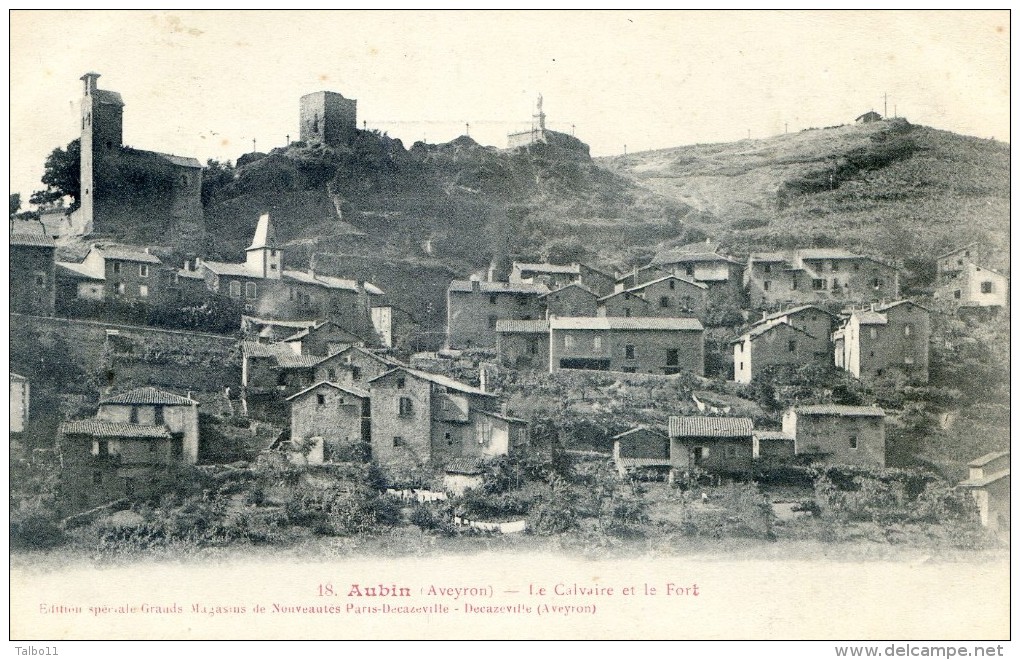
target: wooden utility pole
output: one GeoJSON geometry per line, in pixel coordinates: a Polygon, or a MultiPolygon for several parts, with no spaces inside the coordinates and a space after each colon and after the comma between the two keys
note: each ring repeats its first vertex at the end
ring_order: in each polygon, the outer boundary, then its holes
{"type": "Polygon", "coordinates": [[[465,135],[468,136],[470,136],[470,124],[466,122],[465,127],[466,127],[466,131],[465,135]]]}
{"type": "Polygon", "coordinates": [[[256,139],[253,138],[253,152],[257,152],[256,143],[256,139]]]}
{"type": "Polygon", "coordinates": [[[887,93],[885,93],[884,96],[884,108],[883,117],[887,117],[888,116],[887,105],[887,93]]]}

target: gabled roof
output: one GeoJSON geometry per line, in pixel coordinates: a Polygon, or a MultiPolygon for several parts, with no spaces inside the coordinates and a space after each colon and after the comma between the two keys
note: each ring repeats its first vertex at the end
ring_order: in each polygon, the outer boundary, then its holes
{"type": "Polygon", "coordinates": [[[94,89],[91,96],[95,97],[98,102],[105,105],[115,105],[121,106],[125,105],[119,92],[99,89],[94,89]]]}
{"type": "Polygon", "coordinates": [[[927,312],[932,311],[927,308],[909,299],[902,300],[880,304],[875,306],[875,311],[880,312],[885,312],[890,309],[906,304],[912,305],[927,312]]]}
{"type": "Polygon", "coordinates": [[[626,294],[629,297],[647,304],[651,303],[647,300],[637,293],[630,289],[625,289],[627,290],[618,291],[602,297],[598,299],[598,303],[602,304],[615,297],[626,294]]]}
{"type": "Polygon", "coordinates": [[[534,263],[518,262],[514,261],[512,265],[513,268],[522,271],[532,271],[541,273],[556,274],[579,274],[580,270],[579,264],[575,263],[567,265],[562,265],[547,263],[534,263]]]}
{"type": "Polygon", "coordinates": [[[792,316],[808,310],[814,310],[822,313],[834,319],[834,315],[815,305],[811,304],[805,304],[788,309],[776,312],[765,316],[754,325],[756,325],[770,320],[777,319],[787,316],[792,316]]]}
{"type": "Polygon", "coordinates": [[[498,333],[548,333],[550,325],[548,320],[524,320],[502,319],[496,321],[496,326],[495,331],[498,333]]]}
{"type": "Polygon", "coordinates": [[[539,296],[541,299],[570,288],[576,288],[592,296],[597,298],[599,295],[579,282],[573,282],[557,289],[549,291],[539,296]]]}
{"type": "Polygon", "coordinates": [[[60,424],[58,432],[65,435],[100,437],[120,437],[146,439],[171,439],[171,433],[165,425],[146,425],[105,421],[96,419],[66,421],[60,424]]]}
{"type": "MultiPolygon", "coordinates": [[[[330,289],[345,290],[357,292],[359,289],[357,280],[339,278],[300,271],[290,270],[284,270],[282,273],[283,279],[330,289]]],[[[364,282],[364,287],[366,292],[372,295],[384,295],[383,291],[373,284],[368,282],[364,282]]]]}
{"type": "Polygon", "coordinates": [[[727,256],[712,252],[684,253],[679,253],[674,250],[669,250],[657,254],[652,260],[652,265],[711,262],[723,261],[732,264],[743,264],[727,256]]]}
{"type": "Polygon", "coordinates": [[[360,346],[349,346],[341,350],[319,359],[317,364],[321,364],[333,359],[341,357],[350,352],[358,352],[382,364],[394,367],[407,366],[398,360],[386,356],[380,355],[360,346]]]}
{"type": "Polygon", "coordinates": [[[668,270],[654,264],[649,264],[647,265],[636,269],[636,272],[633,268],[629,271],[619,273],[616,277],[616,282],[620,282],[629,278],[634,277],[635,273],[640,273],[645,271],[654,269],[664,273],[669,274],[668,270]]]}
{"type": "Polygon", "coordinates": [[[333,321],[328,320],[324,320],[310,327],[305,328],[290,336],[282,340],[285,342],[297,341],[307,336],[312,333],[321,329],[328,325],[332,326],[341,332],[361,342],[361,338],[333,321]]]}
{"type": "Polygon", "coordinates": [[[249,269],[246,264],[232,263],[202,260],[201,264],[217,275],[244,277],[258,279],[263,279],[262,274],[253,269],[249,269]]]}
{"type": "Polygon", "coordinates": [[[750,418],[740,417],[675,416],[670,416],[669,421],[669,437],[717,437],[721,438],[738,437],[750,437],[753,430],[753,423],[750,418]]]}
{"type": "Polygon", "coordinates": [[[107,259],[145,263],[160,264],[161,262],[156,256],[145,252],[143,248],[136,248],[128,246],[95,246],[91,249],[98,251],[104,259],[107,259]]]}
{"type": "Polygon", "coordinates": [[[175,271],[178,278],[193,279],[199,280],[203,280],[204,278],[200,271],[196,270],[190,270],[182,268],[175,271]]]}
{"type": "Polygon", "coordinates": [[[301,369],[313,367],[321,360],[321,356],[309,355],[298,355],[289,350],[282,352],[276,356],[279,368],[284,369],[301,369]]]}
{"type": "Polygon", "coordinates": [[[478,475],[483,473],[480,463],[477,459],[459,457],[451,460],[445,468],[445,472],[451,474],[474,475],[478,475]]]}
{"type": "Polygon", "coordinates": [[[1011,471],[1007,468],[978,478],[968,479],[959,483],[958,486],[965,488],[978,488],[985,487],[1004,478],[1008,478],[1011,471]]]}
{"type": "Polygon", "coordinates": [[[36,247],[55,248],[55,241],[48,236],[35,234],[17,233],[10,234],[10,245],[15,246],[36,247]]]}
{"type": "Polygon", "coordinates": [[[311,391],[321,386],[328,386],[364,399],[370,398],[370,392],[356,387],[335,383],[328,381],[321,381],[304,389],[299,392],[287,397],[286,400],[289,401],[301,397],[311,391]]]}
{"type": "Polygon", "coordinates": [[[405,372],[411,375],[444,387],[465,393],[493,397],[496,395],[465,384],[448,377],[418,370],[407,367],[396,367],[370,380],[369,383],[379,380],[399,371],[405,372]]]}
{"type": "Polygon", "coordinates": [[[788,257],[786,254],[777,252],[752,252],[749,256],[749,261],[758,262],[771,263],[788,262],[788,257]]]}
{"type": "Polygon", "coordinates": [[[100,400],[100,404],[143,404],[166,405],[193,405],[199,402],[186,397],[152,387],[142,387],[100,400]]]}
{"type": "MultiPolygon", "coordinates": [[[[506,293],[511,294],[530,294],[539,295],[550,292],[544,284],[538,284],[522,282],[501,282],[479,281],[479,292],[490,294],[506,293]]],[[[473,282],[468,280],[452,280],[448,288],[448,292],[469,293],[473,291],[473,282]]]]}
{"type": "Polygon", "coordinates": [[[684,278],[674,274],[671,274],[634,286],[627,290],[628,291],[633,292],[641,290],[650,286],[670,279],[677,280],[702,289],[708,289],[707,285],[684,278]]]}
{"type": "Polygon", "coordinates": [[[668,436],[660,430],[641,425],[637,427],[618,434],[610,438],[613,440],[619,440],[640,432],[644,432],[659,436],[666,439],[668,436]]]}
{"type": "Polygon", "coordinates": [[[968,463],[968,467],[982,467],[991,462],[1010,455],[1010,451],[999,451],[986,454],[968,463]]]}
{"type": "Polygon", "coordinates": [[[279,343],[267,344],[262,343],[252,340],[242,340],[240,343],[243,355],[247,357],[277,357],[284,352],[294,354],[290,347],[279,343]]]}
{"type": "Polygon", "coordinates": [[[252,241],[246,250],[269,248],[278,248],[275,231],[270,219],[270,214],[266,213],[259,216],[252,241]]]}
{"type": "Polygon", "coordinates": [[[143,153],[152,154],[165,160],[177,166],[195,169],[202,169],[202,165],[196,158],[192,157],[179,156],[162,152],[135,150],[143,153]]]}
{"type": "Polygon", "coordinates": [[[959,252],[976,246],[979,242],[975,241],[959,247],[943,254],[938,255],[935,259],[941,259],[945,257],[950,256],[959,252]]]}
{"type": "Polygon", "coordinates": [[[854,406],[831,404],[822,404],[818,405],[813,405],[794,407],[793,410],[798,415],[830,416],[885,417],[883,409],[876,406],[854,406]]]}
{"type": "Polygon", "coordinates": [[[55,262],[56,274],[65,277],[73,279],[81,279],[95,281],[105,281],[105,275],[98,275],[83,263],[63,262],[55,262]]]}
{"type": "Polygon", "coordinates": [[[700,331],[704,329],[700,321],[695,318],[628,317],[555,317],[549,320],[551,330],[635,330],[660,331],[664,330],[687,331],[700,331]]]}
{"type": "Polygon", "coordinates": [[[747,339],[753,340],[767,333],[780,328],[786,329],[803,334],[808,337],[814,339],[813,335],[784,321],[776,320],[771,320],[767,322],[754,325],[750,330],[729,343],[740,343],[747,339]]]}
{"type": "Polygon", "coordinates": [[[9,372],[10,377],[10,381],[22,382],[26,382],[29,380],[25,377],[12,371],[9,372]]]}
{"type": "Polygon", "coordinates": [[[870,310],[862,310],[864,311],[854,312],[854,316],[857,316],[858,320],[861,325],[886,325],[888,322],[886,316],[878,312],[870,310]]]}

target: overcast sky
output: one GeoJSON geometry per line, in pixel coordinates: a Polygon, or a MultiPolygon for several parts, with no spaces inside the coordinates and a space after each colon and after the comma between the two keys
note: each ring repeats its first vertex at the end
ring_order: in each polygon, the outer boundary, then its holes
{"type": "Polygon", "coordinates": [[[598,156],[706,142],[730,141],[849,122],[869,109],[883,113],[883,94],[888,94],[888,110],[919,124],[1009,142],[1009,12],[550,12],[41,12],[14,11],[11,17],[11,189],[26,198],[39,184],[46,154],[78,136],[82,73],[100,72],[99,87],[120,92],[125,102],[124,139],[129,146],[209,159],[232,160],[256,146],[262,152],[298,137],[298,97],[311,91],[330,90],[358,100],[358,120],[401,139],[408,148],[416,141],[445,142],[466,132],[483,144],[505,146],[507,132],[528,129],[536,95],[543,94],[549,128],[575,133],[598,156]]]}

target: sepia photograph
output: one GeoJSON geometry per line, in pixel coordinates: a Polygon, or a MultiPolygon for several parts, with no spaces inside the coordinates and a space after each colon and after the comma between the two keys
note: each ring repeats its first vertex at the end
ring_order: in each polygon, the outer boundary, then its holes
{"type": "MultiPolygon", "coordinates": [[[[60,655],[82,640],[689,640],[710,654],[735,641],[784,642],[784,657],[1001,656],[1010,645],[1010,11],[346,10],[341,11],[11,10],[9,96],[10,641],[16,655],[60,655]]],[[[109,645],[106,657],[150,652],[144,646],[109,645]]]]}

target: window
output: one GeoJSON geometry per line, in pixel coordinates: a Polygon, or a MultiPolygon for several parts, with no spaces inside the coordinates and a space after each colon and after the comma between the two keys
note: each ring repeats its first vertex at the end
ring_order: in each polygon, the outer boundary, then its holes
{"type": "Polygon", "coordinates": [[[679,363],[679,353],[678,349],[667,349],[666,354],[666,366],[677,366],[679,363]]]}
{"type": "Polygon", "coordinates": [[[857,449],[858,447],[858,438],[856,435],[853,435],[849,436],[849,447],[852,449],[857,449]]]}
{"type": "Polygon", "coordinates": [[[993,291],[993,283],[990,281],[982,281],[981,284],[981,294],[991,294],[993,291]]]}
{"type": "Polygon", "coordinates": [[[316,403],[320,406],[325,405],[326,401],[326,398],[324,394],[320,393],[316,395],[316,403]]]}
{"type": "Polygon", "coordinates": [[[767,263],[762,265],[762,271],[765,273],[771,273],[771,264],[767,263]]]}
{"type": "Polygon", "coordinates": [[[119,262],[114,261],[113,263],[112,261],[112,269],[113,273],[118,274],[121,272],[121,263],[119,262]]]}
{"type": "Polygon", "coordinates": [[[693,276],[694,274],[694,267],[692,266],[686,266],[685,273],[689,276],[693,276]]]}
{"type": "Polygon", "coordinates": [[[146,285],[140,285],[139,288],[139,296],[142,297],[148,297],[148,286],[146,285]]]}
{"type": "Polygon", "coordinates": [[[564,335],[564,349],[568,350],[572,350],[575,345],[575,338],[570,335],[564,335]]]}
{"type": "Polygon", "coordinates": [[[796,350],[796,341],[794,340],[789,340],[788,343],[788,351],[791,352],[795,352],[796,350]]]}
{"type": "Polygon", "coordinates": [[[393,447],[401,447],[405,446],[404,439],[400,436],[394,436],[392,441],[393,443],[393,447]]]}
{"type": "Polygon", "coordinates": [[[670,305],[670,300],[668,296],[661,296],[659,302],[660,308],[668,308],[670,305]]]}
{"type": "Polygon", "coordinates": [[[631,307],[630,309],[629,307],[624,309],[624,316],[626,317],[630,317],[632,316],[631,307]]]}
{"type": "Polygon", "coordinates": [[[724,450],[725,458],[736,458],[738,455],[738,448],[733,446],[727,446],[724,450]]]}
{"type": "Polygon", "coordinates": [[[230,282],[229,289],[231,297],[239,298],[241,295],[241,282],[235,280],[230,282]]]}
{"type": "Polygon", "coordinates": [[[742,371],[743,371],[744,367],[744,363],[742,362],[740,362],[739,365],[739,370],[742,371]]]}
{"type": "Polygon", "coordinates": [[[960,299],[961,297],[961,290],[955,290],[953,295],[954,297],[954,299],[960,299]]]}
{"type": "Polygon", "coordinates": [[[816,279],[812,279],[812,288],[815,290],[824,290],[826,283],[824,279],[820,279],[814,278],[816,279]]]}
{"type": "Polygon", "coordinates": [[[838,262],[834,261],[832,262],[831,263],[831,271],[834,272],[838,272],[839,270],[839,266],[838,262]]]}
{"type": "Polygon", "coordinates": [[[635,345],[625,345],[625,359],[635,359],[635,345]]]}
{"type": "Polygon", "coordinates": [[[634,366],[624,366],[622,369],[623,373],[636,373],[637,368],[634,366]]]}
{"type": "Polygon", "coordinates": [[[129,419],[130,423],[138,424],[139,420],[139,412],[137,406],[133,406],[130,408],[129,419]]]}
{"type": "Polygon", "coordinates": [[[488,317],[488,328],[491,330],[496,328],[497,320],[498,322],[498,317],[494,315],[488,317]]]}
{"type": "Polygon", "coordinates": [[[45,286],[46,282],[46,277],[45,273],[37,272],[35,278],[36,285],[41,286],[45,286]]]}
{"type": "Polygon", "coordinates": [[[413,405],[412,400],[408,397],[400,397],[399,402],[399,414],[402,416],[407,416],[412,414],[413,410],[413,405]]]}
{"type": "Polygon", "coordinates": [[[449,411],[450,407],[450,400],[445,396],[440,398],[440,409],[443,411],[449,411]]]}
{"type": "Polygon", "coordinates": [[[336,381],[336,370],[333,368],[331,368],[327,370],[327,377],[329,381],[336,381]]]}
{"type": "Polygon", "coordinates": [[[246,297],[249,299],[255,299],[257,296],[257,287],[256,283],[252,282],[247,282],[245,286],[246,297]]]}
{"type": "Polygon", "coordinates": [[[527,304],[528,300],[528,296],[525,294],[518,294],[517,299],[519,306],[524,306],[527,304]]]}
{"type": "Polygon", "coordinates": [[[873,327],[869,329],[869,337],[872,339],[876,339],[878,335],[878,329],[873,327]]]}
{"type": "Polygon", "coordinates": [[[764,281],[763,282],[763,290],[768,291],[770,290],[771,281],[766,280],[764,281]]]}
{"type": "Polygon", "coordinates": [[[675,286],[676,282],[674,280],[670,280],[669,282],[669,286],[670,290],[675,290],[675,286]]]}
{"type": "Polygon", "coordinates": [[[156,451],[156,445],[154,442],[150,442],[149,444],[148,442],[148,452],[153,455],[156,451]]]}
{"type": "Polygon", "coordinates": [[[534,339],[528,340],[528,353],[531,355],[538,355],[538,341],[534,339]]]}
{"type": "Polygon", "coordinates": [[[270,269],[271,270],[277,270],[277,265],[274,263],[273,263],[269,265],[270,269]]]}
{"type": "Polygon", "coordinates": [[[798,288],[798,278],[794,275],[791,280],[791,290],[797,290],[798,288]]]}
{"type": "Polygon", "coordinates": [[[397,380],[397,389],[404,389],[406,385],[406,379],[403,377],[399,377],[397,380]]]}
{"type": "Polygon", "coordinates": [[[277,255],[277,250],[273,249],[271,249],[270,252],[270,256],[272,257],[276,257],[277,255]]]}
{"type": "MultiPolygon", "coordinates": [[[[352,376],[352,380],[357,381],[361,379],[362,373],[360,367],[355,366],[351,368],[352,376]]],[[[398,387],[402,388],[403,379],[402,378],[398,380],[398,387]]]]}
{"type": "Polygon", "coordinates": [[[493,294],[494,295],[490,295],[489,300],[490,298],[490,304],[497,304],[497,296],[493,294]]]}
{"type": "Polygon", "coordinates": [[[148,264],[139,264],[139,277],[149,277],[149,268],[148,264]]]}
{"type": "Polygon", "coordinates": [[[838,278],[834,278],[833,277],[831,286],[833,290],[836,290],[840,287],[838,278]]]}
{"type": "Polygon", "coordinates": [[[877,278],[874,278],[872,283],[874,288],[877,289],[881,288],[884,284],[884,281],[880,278],[875,277],[877,278]]]}
{"type": "Polygon", "coordinates": [[[165,422],[164,413],[164,407],[159,405],[154,407],[154,424],[162,424],[165,422]]]}
{"type": "Polygon", "coordinates": [[[593,346],[593,352],[597,353],[601,353],[603,349],[603,343],[601,337],[594,337],[592,342],[593,346]]]}

